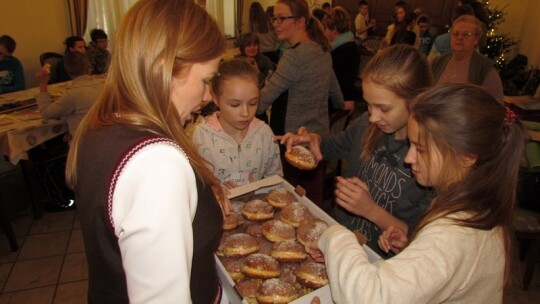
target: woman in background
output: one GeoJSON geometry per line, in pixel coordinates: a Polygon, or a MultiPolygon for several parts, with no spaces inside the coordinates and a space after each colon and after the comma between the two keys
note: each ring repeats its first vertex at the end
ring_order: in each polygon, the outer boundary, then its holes
{"type": "Polygon", "coordinates": [[[260,52],[273,61],[276,65],[279,59],[277,51],[276,51],[278,43],[276,36],[276,34],[273,29],[270,20],[270,18],[264,10],[261,4],[255,1],[251,3],[249,10],[249,31],[257,36],[260,42],[260,52]]]}
{"type": "MultiPolygon", "coordinates": [[[[270,124],[275,134],[281,135],[287,132],[295,132],[302,126],[306,126],[312,130],[324,134],[329,134],[328,99],[332,100],[334,107],[338,109],[352,110],[355,106],[353,101],[344,102],[336,77],[332,69],[331,46],[324,34],[322,26],[318,20],[310,14],[308,3],[304,0],[278,0],[274,7],[274,15],[272,23],[280,40],[286,40],[291,47],[285,50],[276,69],[262,90],[258,114],[262,114],[272,105],[272,111],[270,124]],[[287,96],[283,97],[284,92],[287,96]]],[[[323,203],[323,186],[325,167],[322,162],[315,170],[305,171],[293,167],[282,161],[285,178],[293,185],[299,184],[307,190],[307,196],[320,207],[323,203]]]]}
{"type": "Polygon", "coordinates": [[[79,127],[68,156],[67,179],[75,191],[89,269],[88,303],[229,303],[222,293],[214,260],[214,253],[219,243],[224,212],[228,213],[219,183],[209,170],[182,127],[191,120],[192,112],[199,109],[203,101],[210,102],[209,84],[216,74],[219,61],[225,50],[224,38],[214,20],[199,6],[190,0],[140,0],[127,12],[119,28],[107,80],[101,97],[91,109],[79,127]],[[222,203],[223,212],[216,198],[222,203]]]}

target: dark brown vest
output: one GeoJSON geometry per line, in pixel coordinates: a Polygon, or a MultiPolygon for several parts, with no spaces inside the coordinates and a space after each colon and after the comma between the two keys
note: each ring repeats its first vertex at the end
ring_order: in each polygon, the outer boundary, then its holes
{"type": "MultiPolygon", "coordinates": [[[[78,182],[76,192],[76,200],[86,251],[89,275],[88,303],[129,303],[125,276],[118,241],[113,231],[107,206],[109,192],[113,174],[119,167],[121,163],[131,156],[135,146],[150,144],[157,141],[171,141],[148,132],[139,131],[123,126],[111,126],[89,132],[85,138],[80,151],[78,163],[78,182]]],[[[221,211],[209,186],[203,184],[196,174],[198,195],[198,203],[195,217],[192,223],[194,236],[194,247],[190,289],[193,303],[212,303],[218,291],[219,280],[217,275],[213,254],[219,243],[223,218],[221,211]]]]}

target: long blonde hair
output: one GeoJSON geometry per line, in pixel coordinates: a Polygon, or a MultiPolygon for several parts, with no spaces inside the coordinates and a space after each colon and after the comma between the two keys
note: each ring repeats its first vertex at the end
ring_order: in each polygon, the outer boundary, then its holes
{"type": "Polygon", "coordinates": [[[210,184],[219,197],[223,198],[219,183],[207,167],[180,123],[180,116],[171,102],[172,79],[187,74],[194,63],[201,63],[217,58],[225,52],[224,38],[214,20],[199,6],[190,0],[141,0],[134,5],[123,18],[116,37],[116,45],[113,51],[110,69],[103,92],[80,125],[69,152],[66,170],[66,178],[69,185],[75,189],[77,185],[77,161],[81,144],[87,131],[117,124],[126,125],[136,129],[146,131],[169,138],[177,142],[186,153],[195,172],[206,182],[210,184]]]}
{"type": "MultiPolygon", "coordinates": [[[[408,103],[418,94],[433,84],[433,79],[431,70],[425,58],[414,48],[410,46],[402,44],[398,44],[381,50],[369,61],[363,72],[362,77],[363,82],[370,82],[393,93],[403,99],[408,103]]],[[[360,157],[362,162],[367,163],[371,158],[373,153],[381,144],[385,133],[380,130],[376,125],[370,124],[367,128],[362,138],[362,151],[360,157]]]]}

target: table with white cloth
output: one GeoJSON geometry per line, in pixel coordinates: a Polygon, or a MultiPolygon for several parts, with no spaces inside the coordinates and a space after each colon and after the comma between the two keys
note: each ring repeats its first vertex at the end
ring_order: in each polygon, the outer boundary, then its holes
{"type": "MultiPolygon", "coordinates": [[[[0,95],[0,155],[4,157],[10,162],[15,165],[20,163],[32,200],[34,212],[34,216],[36,219],[41,217],[42,211],[39,193],[37,192],[38,184],[33,162],[28,152],[32,149],[52,139],[65,134],[68,130],[65,118],[59,119],[44,119],[40,114],[36,101],[34,97],[39,93],[39,87],[19,91],[0,95]]],[[[63,96],[67,88],[71,85],[71,81],[54,84],[48,86],[48,91],[51,96],[55,100],[63,96]]],[[[93,76],[100,80],[105,81],[104,75],[93,76]]]]}

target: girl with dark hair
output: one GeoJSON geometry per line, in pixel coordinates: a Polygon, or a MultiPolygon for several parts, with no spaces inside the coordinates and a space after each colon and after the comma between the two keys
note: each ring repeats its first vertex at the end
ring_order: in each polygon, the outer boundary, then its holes
{"type": "Polygon", "coordinates": [[[78,36],[71,36],[67,38],[64,40],[65,47],[66,45],[65,54],[68,54],[68,52],[75,52],[86,53],[86,43],[83,38],[82,38],[78,36]]]}
{"type": "Polygon", "coordinates": [[[261,4],[255,1],[256,2],[252,2],[249,8],[249,31],[257,36],[260,43],[260,52],[266,56],[275,63],[277,63],[279,59],[277,51],[276,51],[278,43],[277,39],[276,34],[270,22],[270,18],[264,10],[261,4]]]}
{"type": "Polygon", "coordinates": [[[359,230],[367,239],[367,245],[383,257],[388,257],[385,252],[379,250],[377,243],[380,234],[391,226],[397,226],[405,232],[412,228],[429,203],[430,198],[429,191],[415,184],[410,168],[402,162],[408,149],[407,132],[407,123],[409,115],[409,104],[419,93],[432,85],[431,73],[427,62],[419,52],[411,46],[400,44],[379,51],[369,62],[362,74],[362,86],[363,96],[368,106],[368,112],[357,119],[342,133],[331,137],[326,134],[308,133],[303,127],[297,135],[287,134],[281,140],[289,149],[292,144],[307,144],[319,159],[330,160],[345,159],[347,164],[343,177],[337,177],[335,214],[337,221],[351,230],[359,230]]]}
{"type": "MultiPolygon", "coordinates": [[[[308,3],[304,0],[278,0],[274,7],[274,15],[272,23],[280,40],[286,40],[291,47],[286,49],[275,71],[261,91],[261,97],[258,114],[262,114],[272,105],[271,119],[270,124],[275,134],[283,134],[287,132],[295,132],[304,125],[315,131],[325,134],[329,134],[328,100],[330,97],[335,108],[340,109],[352,110],[354,106],[354,101],[344,102],[337,79],[332,69],[331,46],[328,40],[324,35],[322,26],[318,20],[310,14],[308,3]],[[281,94],[288,91],[288,96],[284,98],[279,98],[281,94]]],[[[323,202],[323,184],[325,169],[322,163],[313,171],[303,171],[295,168],[284,162],[284,176],[290,183],[295,185],[299,184],[306,188],[308,197],[321,207],[323,202]]]]}
{"type": "MultiPolygon", "coordinates": [[[[416,180],[419,184],[435,188],[437,194],[409,238],[399,229],[389,228],[382,236],[379,242],[383,250],[402,250],[396,256],[375,266],[368,262],[366,254],[353,234],[344,227],[336,225],[325,231],[318,242],[318,247],[324,255],[333,298],[336,303],[368,302],[373,303],[502,303],[504,288],[510,279],[511,249],[511,237],[510,230],[513,214],[518,176],[524,145],[523,131],[513,112],[502,106],[488,93],[476,86],[465,84],[450,84],[434,88],[418,96],[411,106],[411,114],[408,125],[408,135],[411,146],[404,160],[411,165],[416,180]]],[[[310,250],[317,259],[321,258],[317,251],[310,250]]]]}
{"type": "MultiPolygon", "coordinates": [[[[66,56],[72,52],[78,52],[86,55],[87,48],[86,47],[86,43],[82,37],[76,36],[70,36],[65,39],[64,43],[66,47],[64,54],[66,56]]],[[[63,82],[68,81],[72,79],[66,71],[64,59],[58,61],[56,73],[57,73],[56,82],[63,82]]]]}

